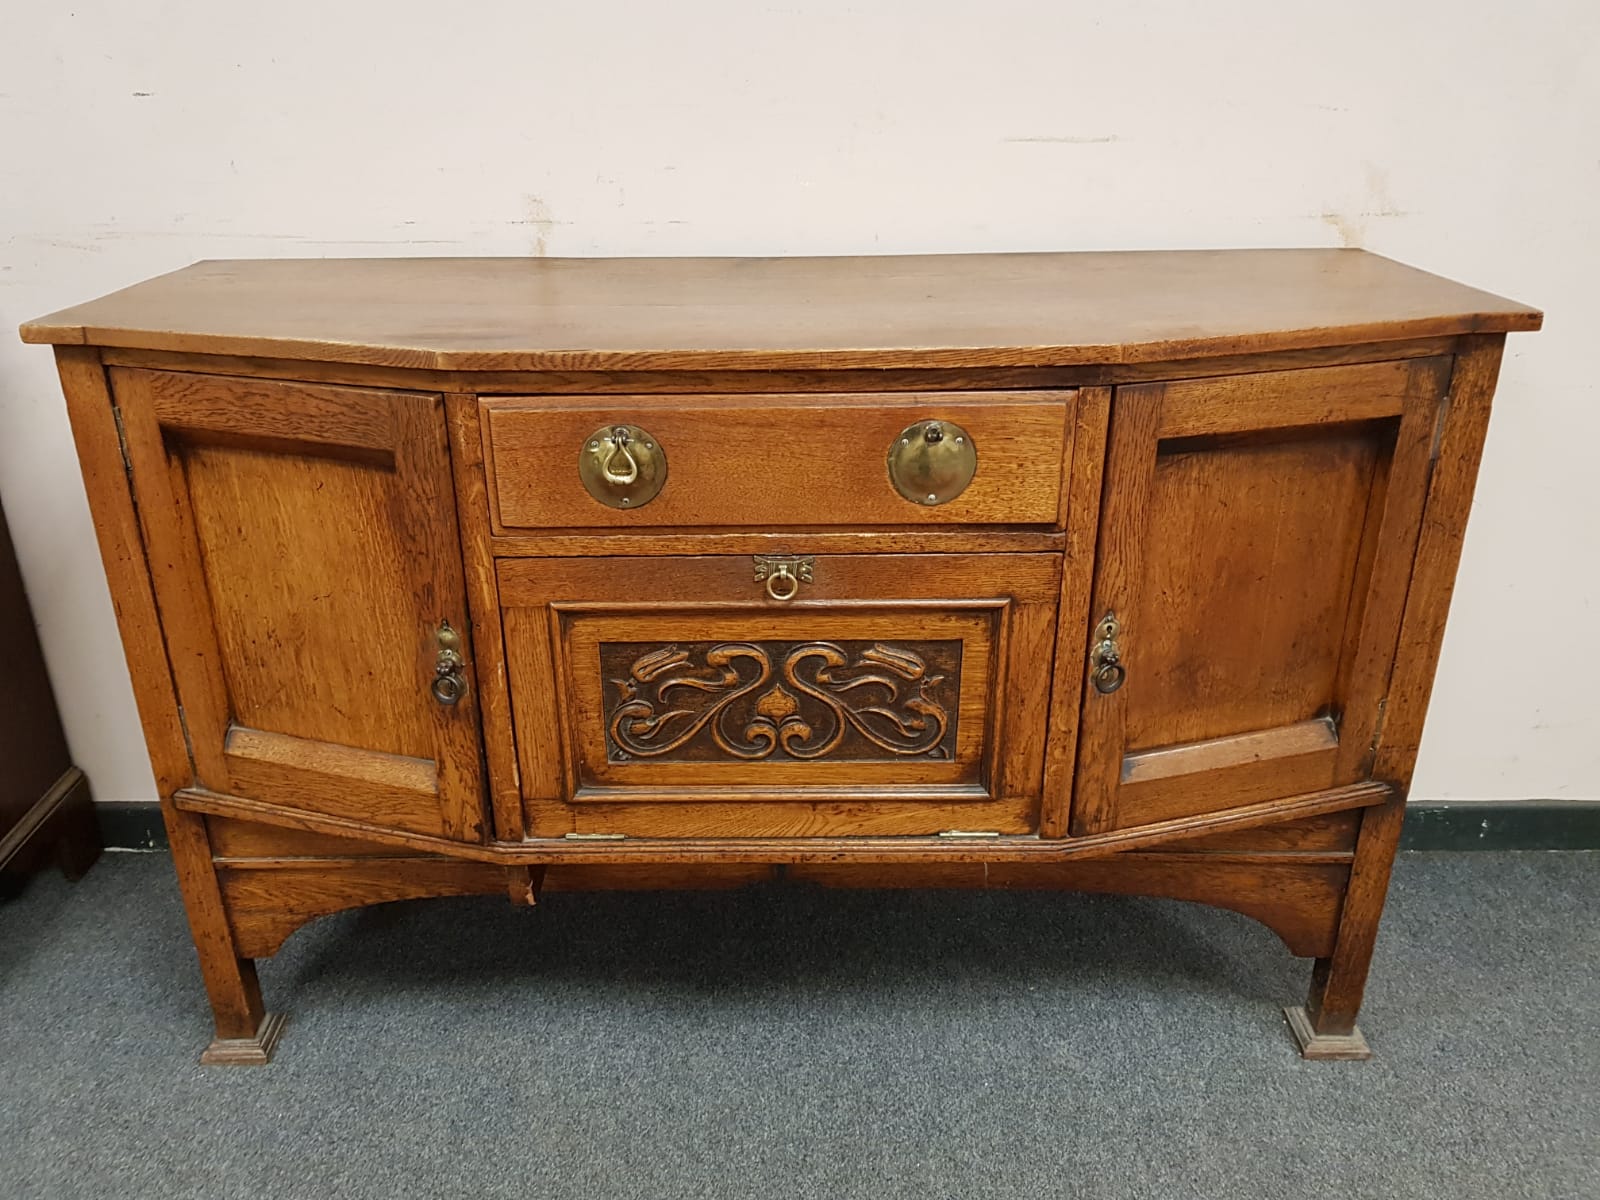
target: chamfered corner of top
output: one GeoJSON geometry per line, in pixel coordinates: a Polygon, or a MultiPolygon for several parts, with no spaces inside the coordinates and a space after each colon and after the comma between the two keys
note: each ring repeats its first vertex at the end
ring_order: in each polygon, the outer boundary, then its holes
{"type": "Polygon", "coordinates": [[[25,322],[18,329],[21,342],[32,345],[81,345],[86,343],[86,332],[82,326],[57,320],[56,315],[52,314],[25,322]]]}

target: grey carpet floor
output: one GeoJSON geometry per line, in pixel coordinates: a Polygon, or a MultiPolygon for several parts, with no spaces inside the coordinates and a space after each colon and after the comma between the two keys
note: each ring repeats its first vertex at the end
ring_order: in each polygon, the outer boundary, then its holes
{"type": "Polygon", "coordinates": [[[1174,902],[1065,895],[784,891],[708,894],[551,896],[532,913],[491,897],[420,902],[340,914],[307,927],[261,969],[270,1004],[292,1014],[277,1060],[267,1069],[199,1068],[208,1019],[168,860],[162,855],[109,855],[77,886],[47,874],[0,908],[0,1197],[641,1197],[1285,1197],[1598,1198],[1600,1184],[1600,854],[1403,855],[1362,1022],[1379,1057],[1367,1064],[1304,1063],[1294,1055],[1278,1006],[1301,997],[1307,972],[1266,930],[1237,915],[1174,902]]]}

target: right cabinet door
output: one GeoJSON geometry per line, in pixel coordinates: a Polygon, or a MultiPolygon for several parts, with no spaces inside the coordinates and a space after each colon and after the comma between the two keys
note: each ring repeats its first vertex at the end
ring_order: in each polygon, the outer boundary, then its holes
{"type": "Polygon", "coordinates": [[[1134,826],[1336,787],[1369,777],[1452,359],[1435,357],[1130,386],[1115,393],[1100,524],[1072,832],[1082,834],[1134,826]]]}

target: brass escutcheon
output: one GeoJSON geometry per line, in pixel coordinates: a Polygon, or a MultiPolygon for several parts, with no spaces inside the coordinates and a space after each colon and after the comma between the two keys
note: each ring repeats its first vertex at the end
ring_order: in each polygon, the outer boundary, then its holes
{"type": "Polygon", "coordinates": [[[462,639],[446,619],[440,623],[435,636],[438,653],[435,662],[435,674],[431,682],[430,690],[437,703],[446,706],[453,706],[461,700],[467,688],[464,676],[465,661],[460,652],[462,639]]]}
{"type": "Polygon", "coordinates": [[[755,582],[764,582],[768,596],[775,601],[783,602],[791,600],[796,596],[802,583],[811,583],[814,576],[814,556],[754,555],[753,559],[755,582]]]}
{"type": "Polygon", "coordinates": [[[930,419],[913,424],[900,433],[890,447],[887,460],[890,481],[900,495],[909,501],[924,506],[943,505],[959,496],[969,485],[977,470],[977,456],[975,444],[965,428],[946,420],[930,419]]]}
{"type": "Polygon", "coordinates": [[[1126,668],[1121,661],[1118,639],[1121,632],[1121,625],[1114,612],[1108,611],[1097,625],[1094,636],[1095,642],[1090,657],[1091,682],[1096,691],[1102,694],[1109,694],[1119,690],[1126,678],[1126,668]]]}
{"type": "Polygon", "coordinates": [[[598,428],[586,439],[579,453],[579,478],[591,496],[609,507],[627,509],[642,507],[657,496],[666,482],[667,464],[664,449],[652,435],[636,425],[618,424],[598,428]]]}

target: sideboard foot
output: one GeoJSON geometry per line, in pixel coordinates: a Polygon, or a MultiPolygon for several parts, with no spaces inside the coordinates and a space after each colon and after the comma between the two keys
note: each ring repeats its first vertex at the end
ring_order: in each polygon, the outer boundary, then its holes
{"type": "Polygon", "coordinates": [[[247,1038],[215,1038],[201,1055],[201,1065],[264,1065],[270,1062],[286,1022],[286,1014],[279,1012],[268,1012],[263,1018],[255,1035],[247,1038]]]}
{"type": "Polygon", "coordinates": [[[1348,1034],[1319,1034],[1314,1030],[1306,1006],[1286,1007],[1283,1011],[1302,1057],[1309,1060],[1366,1060],[1372,1057],[1371,1049],[1358,1027],[1353,1026],[1348,1034]]]}

